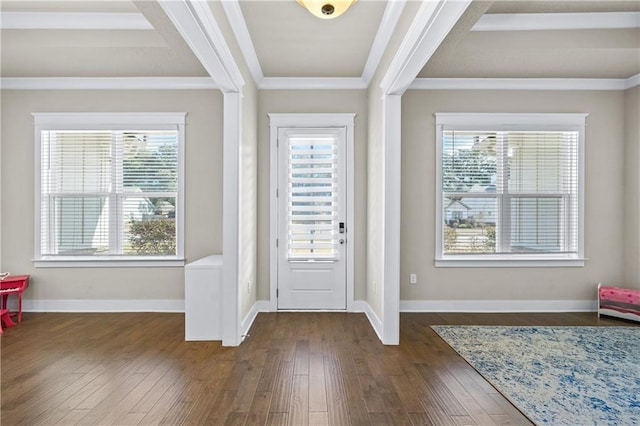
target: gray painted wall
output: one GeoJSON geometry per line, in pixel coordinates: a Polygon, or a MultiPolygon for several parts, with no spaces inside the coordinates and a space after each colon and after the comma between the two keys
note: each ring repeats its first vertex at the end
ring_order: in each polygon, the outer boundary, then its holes
{"type": "Polygon", "coordinates": [[[624,234],[625,240],[625,269],[626,275],[624,285],[640,289],[640,87],[636,87],[625,92],[625,191],[625,218],[624,222],[625,228],[624,234]]]}
{"type": "Polygon", "coordinates": [[[620,284],[623,278],[624,239],[623,212],[625,193],[623,186],[625,99],[624,92],[492,91],[426,91],[410,90],[403,96],[402,197],[401,300],[595,300],[597,282],[620,284]],[[582,268],[434,268],[435,244],[435,118],[435,112],[564,112],[587,113],[585,177],[585,242],[586,266],[582,268]],[[418,273],[418,285],[408,283],[410,273],[418,273]]]}
{"type": "Polygon", "coordinates": [[[34,251],[34,133],[32,112],[186,112],[185,239],[185,256],[189,262],[210,254],[220,254],[222,250],[222,115],[222,96],[214,90],[184,91],[106,91],[29,91],[3,90],[2,95],[2,142],[2,216],[2,268],[16,274],[32,274],[32,284],[25,294],[26,299],[93,300],[97,299],[182,300],[184,296],[184,268],[34,268],[32,262],[34,251]]]}

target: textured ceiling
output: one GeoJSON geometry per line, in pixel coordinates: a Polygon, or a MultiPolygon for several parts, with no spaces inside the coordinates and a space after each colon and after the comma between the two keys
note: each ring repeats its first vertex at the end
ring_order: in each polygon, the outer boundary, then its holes
{"type": "Polygon", "coordinates": [[[293,0],[288,2],[280,1],[241,1],[241,8],[265,77],[357,77],[361,76],[386,5],[385,1],[360,0],[349,8],[346,13],[336,19],[328,20],[317,19],[293,0]]]}
{"type": "MultiPolygon", "coordinates": [[[[640,29],[525,31],[469,31],[483,13],[535,13],[640,11],[640,1],[577,1],[474,1],[465,14],[420,73],[418,77],[521,78],[529,77],[556,78],[626,78],[640,73],[640,29]]],[[[1,76],[6,77],[40,77],[207,76],[206,72],[157,3],[149,0],[119,1],[1,1],[0,6],[4,11],[142,13],[154,30],[1,30],[1,76]]],[[[380,0],[359,0],[342,16],[333,20],[321,20],[314,17],[293,0],[240,0],[240,6],[264,75],[270,77],[361,77],[387,3],[380,0]]],[[[410,1],[405,10],[417,10],[417,2],[410,1]]]]}
{"type": "Polygon", "coordinates": [[[154,30],[121,30],[13,29],[1,31],[1,50],[2,58],[0,72],[3,77],[125,77],[148,76],[207,76],[206,72],[157,3],[149,1],[134,2],[128,1],[58,1],[32,2],[28,1],[12,2],[3,1],[1,5],[3,11],[116,13],[142,13],[153,26],[154,30]]]}
{"type": "MultiPolygon", "coordinates": [[[[419,74],[421,78],[628,78],[640,72],[640,28],[629,29],[553,30],[519,31],[480,31],[452,32],[419,74]]],[[[585,2],[581,1],[558,2],[544,1],[497,1],[490,6],[487,13],[561,13],[618,12],[637,11],[640,6],[638,1],[585,2]]]]}

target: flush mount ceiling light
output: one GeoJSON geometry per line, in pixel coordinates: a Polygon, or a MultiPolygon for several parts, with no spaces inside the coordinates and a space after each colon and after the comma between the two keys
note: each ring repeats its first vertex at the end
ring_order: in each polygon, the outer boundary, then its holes
{"type": "Polygon", "coordinates": [[[343,14],[351,5],[358,0],[297,0],[297,2],[318,18],[325,19],[333,19],[343,14]]]}

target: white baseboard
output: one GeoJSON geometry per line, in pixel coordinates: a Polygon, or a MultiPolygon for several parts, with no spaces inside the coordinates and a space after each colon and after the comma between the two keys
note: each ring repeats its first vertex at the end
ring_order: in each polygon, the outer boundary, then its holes
{"type": "Polygon", "coordinates": [[[400,312],[444,312],[487,313],[509,313],[528,312],[533,313],[538,312],[542,313],[561,312],[597,312],[597,301],[581,300],[404,300],[400,302],[400,312]]]}
{"type": "Polygon", "coordinates": [[[257,316],[258,312],[270,312],[270,305],[269,301],[265,300],[257,300],[247,314],[243,320],[241,324],[241,339],[244,340],[245,336],[247,336],[252,324],[257,316]]]}
{"type": "MultiPolygon", "coordinates": [[[[400,305],[400,312],[554,312],[597,312],[597,301],[581,300],[401,300],[400,305]]],[[[23,311],[28,312],[184,312],[184,299],[125,300],[23,300],[23,311]]],[[[268,300],[258,300],[244,319],[242,325],[243,334],[248,330],[258,312],[270,312],[270,305],[268,300]]],[[[382,324],[367,302],[363,300],[355,300],[352,305],[350,312],[359,313],[366,313],[371,321],[371,314],[377,324],[382,324]]],[[[17,301],[10,299],[8,304],[11,309],[17,308],[17,301]]]]}
{"type": "Polygon", "coordinates": [[[183,299],[166,299],[162,300],[23,300],[23,312],[73,312],[77,313],[86,312],[159,312],[184,313],[185,309],[185,303],[183,299]]]}
{"type": "Polygon", "coordinates": [[[383,330],[382,323],[370,305],[365,301],[358,301],[362,305],[364,313],[365,313],[372,327],[376,333],[381,342],[382,340],[382,335],[383,330]]]}

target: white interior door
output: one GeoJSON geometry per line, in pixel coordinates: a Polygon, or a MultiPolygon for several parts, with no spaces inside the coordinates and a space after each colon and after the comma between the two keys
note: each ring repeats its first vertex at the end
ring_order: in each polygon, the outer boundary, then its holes
{"type": "Polygon", "coordinates": [[[277,300],[278,309],[346,309],[346,248],[347,240],[346,207],[346,127],[330,128],[278,128],[278,134],[277,231],[278,238],[277,251],[278,277],[277,300]]]}

